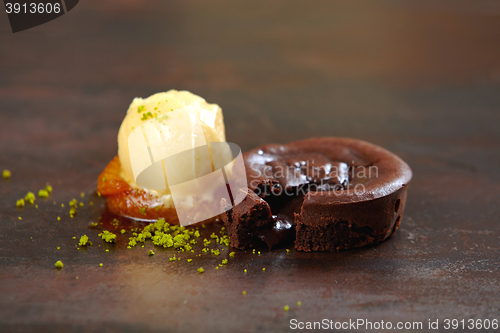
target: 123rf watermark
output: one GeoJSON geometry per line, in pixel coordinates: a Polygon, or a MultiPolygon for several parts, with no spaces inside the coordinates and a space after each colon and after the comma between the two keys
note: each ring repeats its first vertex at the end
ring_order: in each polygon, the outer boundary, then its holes
{"type": "Polygon", "coordinates": [[[388,321],[372,321],[365,319],[359,319],[344,321],[337,321],[329,319],[323,319],[320,321],[299,321],[296,319],[291,319],[289,328],[293,330],[379,330],[383,331],[392,330],[410,330],[414,331],[421,330],[455,330],[459,331],[468,330],[496,330],[500,328],[499,319],[446,319],[442,320],[438,319],[433,320],[429,319],[426,321],[400,321],[396,322],[388,321]]]}

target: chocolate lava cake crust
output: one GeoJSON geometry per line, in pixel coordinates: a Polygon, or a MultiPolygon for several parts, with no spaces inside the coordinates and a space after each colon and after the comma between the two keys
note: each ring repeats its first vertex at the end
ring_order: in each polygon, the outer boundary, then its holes
{"type": "Polygon", "coordinates": [[[397,156],[382,148],[364,141],[345,138],[326,137],[303,140],[284,145],[272,144],[262,146],[243,154],[245,164],[250,195],[239,205],[223,214],[223,219],[226,223],[232,246],[242,249],[254,247],[259,239],[267,243],[270,248],[295,236],[295,249],[303,251],[331,251],[359,247],[383,241],[395,232],[400,224],[406,201],[407,185],[411,179],[412,173],[408,165],[397,156]],[[289,229],[296,229],[293,233],[289,229]]]}

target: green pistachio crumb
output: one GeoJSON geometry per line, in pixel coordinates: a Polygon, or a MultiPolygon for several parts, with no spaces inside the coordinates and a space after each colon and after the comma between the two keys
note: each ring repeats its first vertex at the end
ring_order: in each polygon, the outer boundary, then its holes
{"type": "Polygon", "coordinates": [[[105,252],[109,252],[109,249],[106,249],[105,252]]]}
{"type": "Polygon", "coordinates": [[[85,194],[84,192],[81,192],[80,195],[81,198],[84,198],[85,194]]]}
{"type": "Polygon", "coordinates": [[[149,254],[150,256],[155,254],[153,250],[149,250],[148,252],[148,256],[149,254]]]}
{"type": "Polygon", "coordinates": [[[26,198],[24,198],[27,203],[34,204],[35,199],[35,195],[31,192],[28,192],[25,197],[26,198]]]}
{"type": "Polygon", "coordinates": [[[244,269],[244,274],[248,273],[247,272],[247,269],[244,269]]]}
{"type": "Polygon", "coordinates": [[[60,247],[57,247],[57,250],[60,250],[60,247]]]}
{"type": "Polygon", "coordinates": [[[21,220],[22,220],[22,217],[19,216],[18,219],[21,220]]]}
{"type": "Polygon", "coordinates": [[[284,306],[284,311],[289,311],[289,306],[287,305],[284,306]]]}
{"type": "Polygon", "coordinates": [[[83,235],[83,237],[82,235],[79,242],[79,246],[82,246],[93,245],[91,241],[90,242],[87,235],[83,235]]]}
{"type": "Polygon", "coordinates": [[[227,265],[228,263],[228,259],[223,259],[222,261],[222,265],[227,265]]]}
{"type": "Polygon", "coordinates": [[[215,269],[219,269],[219,266],[222,266],[220,265],[218,266],[216,266],[215,269]]]}
{"type": "Polygon", "coordinates": [[[188,264],[189,263],[192,262],[192,259],[187,259],[188,264]]]}
{"type": "Polygon", "coordinates": [[[73,207],[71,208],[70,209],[69,214],[71,218],[75,217],[73,216],[76,215],[77,212],[75,208],[73,207]]]}
{"type": "Polygon", "coordinates": [[[61,207],[64,208],[65,207],[64,203],[61,203],[61,207]]]}
{"type": "Polygon", "coordinates": [[[20,199],[16,201],[16,207],[21,208],[25,206],[25,201],[24,199],[20,199]]]}
{"type": "Polygon", "coordinates": [[[286,249],[287,254],[288,253],[290,253],[292,252],[288,249],[286,249]]]}
{"type": "Polygon", "coordinates": [[[117,235],[110,232],[106,230],[105,229],[102,233],[98,234],[99,237],[106,242],[111,243],[116,242],[117,236],[117,235]]]}
{"type": "Polygon", "coordinates": [[[211,253],[217,256],[221,255],[220,254],[220,250],[218,249],[213,249],[212,248],[211,253]]]}
{"type": "Polygon", "coordinates": [[[301,306],[301,301],[298,301],[297,304],[299,306],[301,306]]]}
{"type": "Polygon", "coordinates": [[[62,261],[58,260],[60,261],[58,261],[55,263],[55,267],[61,269],[59,268],[63,268],[64,265],[62,261]]]}
{"type": "Polygon", "coordinates": [[[45,189],[49,194],[52,193],[53,188],[52,187],[51,185],[47,183],[45,189]]]}
{"type": "Polygon", "coordinates": [[[137,112],[139,113],[144,111],[145,110],[145,106],[144,105],[140,105],[139,107],[138,105],[137,112]]]}
{"type": "Polygon", "coordinates": [[[201,266],[200,268],[197,269],[199,270],[197,270],[200,274],[204,272],[204,270],[201,266]]]}
{"type": "Polygon", "coordinates": [[[123,234],[127,233],[126,232],[126,230],[125,229],[121,229],[120,233],[123,234]]]}
{"type": "Polygon", "coordinates": [[[262,268],[263,271],[265,271],[265,268],[262,268]]]}
{"type": "Polygon", "coordinates": [[[234,258],[235,254],[235,252],[230,252],[229,255],[230,258],[234,258]]]}
{"type": "Polygon", "coordinates": [[[72,239],[75,240],[76,240],[76,236],[73,236],[72,239]]]}
{"type": "Polygon", "coordinates": [[[131,246],[127,246],[127,249],[131,249],[132,247],[131,246]]]}
{"type": "Polygon", "coordinates": [[[146,215],[146,209],[147,208],[144,207],[140,208],[140,210],[141,214],[146,215]]]}
{"type": "Polygon", "coordinates": [[[259,256],[261,254],[259,250],[258,253],[259,256]]]}
{"type": "Polygon", "coordinates": [[[100,263],[99,266],[102,267],[103,267],[103,263],[100,263]]]}
{"type": "Polygon", "coordinates": [[[41,189],[40,191],[39,189],[38,196],[41,198],[47,198],[49,196],[49,192],[45,190],[41,189]]]}
{"type": "Polygon", "coordinates": [[[242,291],[242,294],[245,295],[246,295],[247,292],[246,291],[242,291]]]}
{"type": "Polygon", "coordinates": [[[11,171],[10,171],[6,169],[4,169],[2,174],[4,179],[6,179],[6,180],[10,178],[11,176],[11,171]]]}
{"type": "Polygon", "coordinates": [[[58,216],[57,219],[59,221],[62,219],[58,216]]]}

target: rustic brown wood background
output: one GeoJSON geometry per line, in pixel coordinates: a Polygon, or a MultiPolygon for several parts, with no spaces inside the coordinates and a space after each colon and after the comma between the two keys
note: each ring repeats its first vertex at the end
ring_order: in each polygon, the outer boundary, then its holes
{"type": "Polygon", "coordinates": [[[12,34],[5,13],[0,13],[0,169],[11,169],[12,179],[0,183],[0,331],[113,332],[180,331],[273,332],[288,331],[290,318],[306,321],[322,320],[423,321],[439,319],[443,330],[443,319],[500,319],[500,1],[202,1],[82,1],[69,14],[34,29],[12,34]],[[372,141],[400,155],[414,169],[406,211],[398,234],[379,246],[337,253],[285,253],[283,249],[256,256],[241,251],[226,269],[208,269],[215,259],[202,259],[192,267],[183,262],[172,267],[167,250],[148,258],[147,249],[126,250],[123,242],[107,254],[82,214],[71,220],[59,205],[90,189],[102,169],[117,152],[116,135],[130,100],[173,88],[190,90],[223,107],[228,139],[246,150],[268,142],[284,143],[314,136],[345,136],[372,141]],[[36,200],[40,208],[15,209],[15,201],[29,191],[36,191],[50,181],[55,190],[50,200],[36,200]],[[96,244],[85,251],[77,251],[72,237],[87,233],[96,244]],[[53,269],[56,259],[66,264],[61,272],[53,269]],[[201,276],[194,270],[203,264],[207,269],[201,276]]]}

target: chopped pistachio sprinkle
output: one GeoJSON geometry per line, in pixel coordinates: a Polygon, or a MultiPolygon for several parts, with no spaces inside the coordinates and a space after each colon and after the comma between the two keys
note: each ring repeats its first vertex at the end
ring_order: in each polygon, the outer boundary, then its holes
{"type": "Polygon", "coordinates": [[[262,268],[263,271],[265,271],[265,268],[262,268]]]}
{"type": "Polygon", "coordinates": [[[62,261],[61,262],[60,260],[56,262],[55,265],[56,268],[63,268],[64,265],[62,261]]]}
{"type": "Polygon", "coordinates": [[[146,209],[147,208],[144,207],[140,208],[140,210],[141,214],[146,215],[146,209]]]}
{"type": "Polygon", "coordinates": [[[286,249],[287,254],[288,253],[290,253],[292,252],[288,249],[286,249]]]}
{"type": "Polygon", "coordinates": [[[289,311],[290,307],[287,305],[284,306],[284,311],[289,311]]]}
{"type": "Polygon", "coordinates": [[[85,194],[84,192],[81,192],[80,195],[81,198],[84,198],[85,194]]]}
{"type": "Polygon", "coordinates": [[[150,256],[155,254],[153,250],[149,250],[148,252],[148,256],[149,254],[150,256]]]}
{"type": "Polygon", "coordinates": [[[16,201],[16,207],[21,208],[25,206],[25,201],[24,199],[20,199],[16,201]]]}
{"type": "Polygon", "coordinates": [[[109,252],[109,249],[106,249],[105,252],[109,252]]]}
{"type": "Polygon", "coordinates": [[[101,233],[97,235],[102,238],[105,242],[111,243],[116,242],[117,236],[117,235],[110,232],[106,230],[105,230],[101,233]]]}
{"type": "Polygon", "coordinates": [[[6,179],[6,180],[10,178],[11,176],[11,171],[10,171],[6,169],[4,169],[2,174],[4,179],[6,179]]]}
{"type": "Polygon", "coordinates": [[[40,191],[39,189],[38,196],[41,198],[47,198],[49,196],[49,192],[47,190],[41,189],[40,191]]]}
{"type": "Polygon", "coordinates": [[[219,256],[220,254],[220,250],[218,249],[212,249],[211,252],[213,255],[219,256]]]}
{"type": "Polygon", "coordinates": [[[222,261],[222,265],[227,265],[228,263],[228,259],[223,259],[222,261]]]}
{"type": "Polygon", "coordinates": [[[93,245],[91,241],[90,242],[87,235],[83,235],[83,237],[82,235],[79,241],[79,246],[82,246],[93,245]]]}
{"type": "Polygon", "coordinates": [[[242,294],[245,295],[246,295],[247,292],[246,291],[242,291],[242,294]]]}
{"type": "Polygon", "coordinates": [[[297,304],[299,306],[301,306],[301,301],[298,301],[297,304]]]}
{"type": "Polygon", "coordinates": [[[103,263],[100,263],[99,266],[102,267],[103,267],[103,263]]]}
{"type": "Polygon", "coordinates": [[[229,255],[230,258],[234,258],[235,254],[235,252],[230,252],[229,255]]]}
{"type": "Polygon", "coordinates": [[[46,187],[45,188],[45,189],[49,194],[52,193],[53,188],[52,187],[51,185],[47,183],[46,187]]]}
{"type": "Polygon", "coordinates": [[[187,259],[188,264],[189,263],[192,262],[193,259],[187,259]]]}
{"type": "Polygon", "coordinates": [[[126,230],[125,229],[121,229],[120,233],[123,234],[127,233],[126,232],[126,230]]]}
{"type": "Polygon", "coordinates": [[[199,269],[198,267],[198,271],[197,269],[198,273],[200,273],[200,274],[204,272],[204,270],[201,266],[199,269]]]}
{"type": "Polygon", "coordinates": [[[75,236],[71,238],[74,240],[76,240],[76,236],[75,236]]]}
{"type": "Polygon", "coordinates": [[[60,250],[60,247],[57,247],[57,250],[60,250]]]}
{"type": "Polygon", "coordinates": [[[59,221],[62,219],[58,216],[57,219],[59,221]]]}
{"type": "Polygon", "coordinates": [[[22,217],[19,216],[18,219],[21,220],[22,220],[22,217]]]}
{"type": "Polygon", "coordinates": [[[145,110],[145,106],[143,105],[139,105],[141,106],[138,106],[137,112],[139,113],[144,111],[145,110]]]}
{"type": "Polygon", "coordinates": [[[28,192],[25,197],[24,199],[27,203],[34,204],[35,198],[35,196],[33,192],[28,192]]]}
{"type": "Polygon", "coordinates": [[[247,272],[247,269],[244,269],[244,274],[248,273],[247,272]]]}

